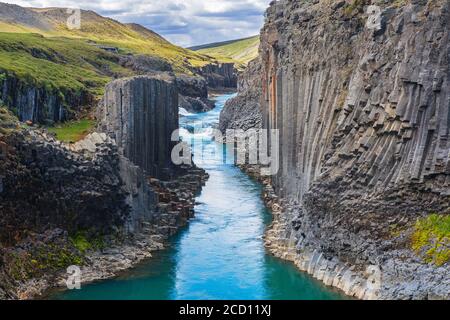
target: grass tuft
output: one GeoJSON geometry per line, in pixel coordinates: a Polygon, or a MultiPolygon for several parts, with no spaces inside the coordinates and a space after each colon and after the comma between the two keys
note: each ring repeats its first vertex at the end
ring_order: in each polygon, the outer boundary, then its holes
{"type": "Polygon", "coordinates": [[[230,41],[203,46],[197,50],[197,52],[214,57],[222,61],[229,61],[231,62],[236,61],[240,63],[245,65],[249,62],[254,59],[258,56],[259,36],[255,36],[250,38],[242,39],[234,41],[230,41]]]}
{"type": "Polygon", "coordinates": [[[52,127],[47,128],[48,131],[56,134],[56,138],[61,141],[67,143],[74,143],[78,141],[83,139],[92,129],[95,125],[95,121],[87,119],[72,121],[52,127]]]}
{"type": "Polygon", "coordinates": [[[450,260],[450,215],[444,215],[432,214],[427,217],[418,220],[415,226],[414,232],[412,236],[412,247],[415,252],[423,257],[423,260],[428,263],[432,263],[438,266],[440,266],[446,263],[450,260]]]}

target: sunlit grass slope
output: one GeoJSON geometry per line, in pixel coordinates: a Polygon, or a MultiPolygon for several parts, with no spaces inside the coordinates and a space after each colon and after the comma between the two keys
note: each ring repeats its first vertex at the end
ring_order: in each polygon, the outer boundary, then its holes
{"type": "Polygon", "coordinates": [[[13,17],[2,20],[0,15],[0,32],[29,33],[38,33],[43,35],[47,38],[55,37],[60,38],[62,37],[93,41],[98,45],[113,46],[118,48],[120,52],[125,53],[144,54],[156,56],[164,59],[173,65],[175,71],[189,73],[190,67],[202,66],[216,60],[201,54],[172,44],[154,32],[136,24],[124,24],[109,18],[103,17],[92,11],[81,11],[81,28],[70,30],[67,25],[67,9],[61,8],[30,9],[13,6],[8,6],[9,10],[13,7],[22,10],[27,10],[26,13],[30,15],[29,22],[22,18],[23,14],[19,14],[15,22],[13,17]]]}
{"type": "Polygon", "coordinates": [[[256,36],[248,38],[204,45],[200,46],[190,48],[200,53],[204,54],[220,59],[226,58],[245,64],[257,57],[258,53],[259,41],[259,36],[256,36]]]}

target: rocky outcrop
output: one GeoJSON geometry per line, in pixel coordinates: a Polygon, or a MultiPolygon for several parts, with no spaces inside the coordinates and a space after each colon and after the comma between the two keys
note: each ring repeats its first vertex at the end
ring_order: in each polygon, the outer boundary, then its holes
{"type": "Polygon", "coordinates": [[[31,230],[39,233],[52,228],[63,228],[71,232],[93,228],[102,233],[110,232],[114,225],[119,225],[124,222],[128,212],[128,208],[124,202],[125,194],[121,189],[121,181],[119,175],[119,159],[117,155],[117,149],[111,141],[105,141],[104,145],[96,147],[96,153],[89,160],[80,154],[68,151],[65,147],[50,136],[31,130],[26,130],[13,133],[2,138],[2,143],[5,147],[0,170],[2,177],[2,192],[0,193],[1,207],[0,241],[4,244],[13,244],[23,238],[31,230]]]}
{"type": "Polygon", "coordinates": [[[174,131],[178,129],[178,92],[174,79],[166,75],[160,76],[141,76],[116,80],[107,85],[104,97],[97,114],[99,122],[99,130],[106,133],[117,142],[120,153],[134,164],[140,167],[153,177],[167,179],[173,176],[174,168],[171,159],[171,151],[178,140],[172,141],[171,138],[174,131]]]}
{"type": "Polygon", "coordinates": [[[235,88],[237,87],[237,82],[238,74],[236,69],[233,63],[220,63],[216,64],[208,64],[202,67],[197,68],[193,71],[197,74],[203,76],[206,80],[210,88],[218,89],[235,88]]]}
{"type": "Polygon", "coordinates": [[[269,180],[273,190],[274,222],[266,237],[266,244],[275,255],[294,261],[298,267],[328,284],[341,288],[348,294],[364,299],[450,299],[449,262],[439,266],[425,262],[411,249],[411,232],[417,219],[433,213],[448,214],[450,206],[449,81],[449,1],[412,1],[391,6],[382,1],[371,1],[376,8],[368,8],[369,1],[340,1],[331,6],[321,1],[283,1],[272,2],[266,14],[266,22],[261,34],[260,58],[261,62],[263,128],[278,129],[280,134],[280,171],[269,180]],[[379,281],[373,281],[371,267],[380,271],[379,281]]]}
{"type": "Polygon", "coordinates": [[[161,58],[153,56],[143,55],[122,55],[119,60],[120,65],[133,71],[137,74],[143,74],[157,72],[169,72],[173,71],[172,66],[166,61],[161,58]]]}
{"type": "Polygon", "coordinates": [[[192,113],[205,112],[210,110],[214,108],[215,106],[214,102],[208,99],[208,86],[207,82],[203,77],[199,76],[178,75],[176,78],[176,81],[179,93],[179,107],[183,108],[187,111],[192,113]]]}
{"type": "Polygon", "coordinates": [[[219,129],[224,132],[228,129],[240,129],[247,130],[253,128],[260,129],[262,124],[262,118],[260,102],[259,103],[262,91],[262,86],[260,74],[260,61],[257,59],[250,63],[244,72],[239,77],[238,88],[238,92],[237,96],[228,100],[221,112],[220,117],[219,129]]]}
{"type": "MultiPolygon", "coordinates": [[[[117,143],[120,162],[120,172],[121,178],[124,183],[124,189],[128,195],[126,201],[132,212],[126,224],[127,229],[133,232],[142,231],[144,225],[157,220],[162,216],[171,214],[173,221],[185,221],[192,216],[193,202],[188,199],[193,199],[195,191],[199,188],[206,176],[203,170],[198,169],[194,166],[190,167],[183,167],[175,166],[171,159],[171,151],[179,139],[175,132],[178,128],[178,87],[175,79],[167,74],[134,77],[112,81],[106,88],[104,97],[98,110],[99,130],[105,133],[117,143]],[[159,184],[159,179],[166,182],[161,182],[164,186],[174,184],[185,188],[185,191],[177,190],[176,194],[184,196],[178,200],[173,200],[171,194],[172,190],[166,192],[165,196],[159,184]],[[187,187],[185,183],[176,183],[177,179],[187,176],[191,179],[195,190],[187,187]],[[163,209],[158,207],[162,197],[166,200],[162,202],[169,204],[163,209]],[[180,199],[185,199],[188,203],[184,203],[180,199]]],[[[174,222],[163,221],[157,224],[168,228],[177,229],[180,225],[174,222]]]]}
{"type": "Polygon", "coordinates": [[[8,122],[8,128],[0,136],[0,208],[2,213],[0,220],[0,298],[31,298],[58,284],[64,284],[65,268],[70,265],[82,266],[83,282],[110,277],[150,257],[152,251],[162,249],[164,241],[186,223],[194,214],[195,197],[208,177],[204,170],[189,165],[173,166],[170,157],[172,146],[178,141],[172,141],[172,131],[178,129],[178,92],[174,80],[166,75],[154,76],[142,76],[114,81],[107,86],[103,102],[98,111],[100,132],[94,132],[78,143],[70,145],[62,144],[46,133],[33,129],[14,129],[2,114],[0,125],[8,122]]]}
{"type": "Polygon", "coordinates": [[[78,111],[84,106],[90,106],[93,102],[93,97],[86,92],[74,92],[70,91],[64,92],[54,89],[42,87],[27,83],[12,75],[5,74],[0,72],[0,101],[16,114],[21,122],[30,121],[36,123],[47,124],[47,125],[73,118],[78,111]]]}

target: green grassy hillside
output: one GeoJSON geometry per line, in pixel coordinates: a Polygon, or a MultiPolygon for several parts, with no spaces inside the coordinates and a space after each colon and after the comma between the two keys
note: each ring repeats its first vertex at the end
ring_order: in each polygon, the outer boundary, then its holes
{"type": "Polygon", "coordinates": [[[12,74],[28,83],[41,87],[45,87],[62,91],[86,91],[95,96],[101,95],[105,84],[114,76],[126,76],[131,74],[129,70],[121,67],[118,63],[118,59],[114,55],[78,39],[60,38],[47,38],[37,34],[23,33],[19,34],[9,33],[0,33],[0,75],[5,73],[12,74]]]}
{"type": "Polygon", "coordinates": [[[164,59],[173,65],[175,71],[188,73],[191,66],[201,66],[216,60],[201,54],[172,44],[154,32],[136,24],[123,24],[112,19],[103,17],[91,11],[81,11],[81,29],[69,30],[66,24],[68,15],[65,8],[29,9],[11,5],[0,4],[0,9],[4,11],[9,10],[8,16],[0,16],[0,32],[17,33],[38,33],[48,38],[68,38],[92,41],[100,45],[117,47],[121,53],[147,54],[164,59]],[[28,20],[23,18],[24,14],[21,12],[14,16],[19,11],[27,10],[28,20]]]}
{"type": "Polygon", "coordinates": [[[197,52],[203,54],[213,57],[217,59],[227,59],[239,62],[245,64],[257,57],[258,53],[259,41],[259,36],[255,36],[248,38],[216,43],[208,44],[190,48],[197,52]]]}

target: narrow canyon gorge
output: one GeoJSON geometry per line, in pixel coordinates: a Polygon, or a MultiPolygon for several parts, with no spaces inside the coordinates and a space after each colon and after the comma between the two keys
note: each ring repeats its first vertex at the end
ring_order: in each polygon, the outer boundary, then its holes
{"type": "Polygon", "coordinates": [[[90,11],[81,12],[100,35],[57,30],[62,8],[35,9],[0,3],[0,23],[11,22],[43,34],[0,35],[0,208],[0,299],[9,299],[275,299],[450,300],[450,237],[448,226],[450,211],[450,4],[448,0],[367,1],[363,0],[280,0],[270,2],[259,37],[258,55],[248,63],[177,47],[150,30],[135,24],[123,24],[90,11]],[[270,145],[277,145],[278,170],[272,175],[262,175],[261,165],[228,163],[216,155],[236,156],[235,146],[215,138],[218,131],[233,130],[262,133],[270,145]],[[92,122],[91,128],[64,140],[55,133],[67,123],[92,122]],[[80,266],[82,274],[82,290],[65,290],[68,266],[80,266]],[[173,149],[184,142],[193,150],[189,163],[174,164],[173,149]],[[37,63],[27,74],[14,65],[15,56],[37,63]],[[129,42],[108,42],[113,33],[136,37],[136,48],[129,42]],[[49,28],[65,37],[54,39],[47,34],[49,28]],[[68,66],[80,74],[67,74],[68,66]],[[42,65],[42,74],[32,73],[42,65]],[[12,67],[4,62],[12,56],[12,67]],[[276,132],[280,140],[273,140],[272,132],[276,132]],[[97,30],[111,28],[105,35],[97,30]],[[52,79],[41,84],[42,77],[52,79]]]}

